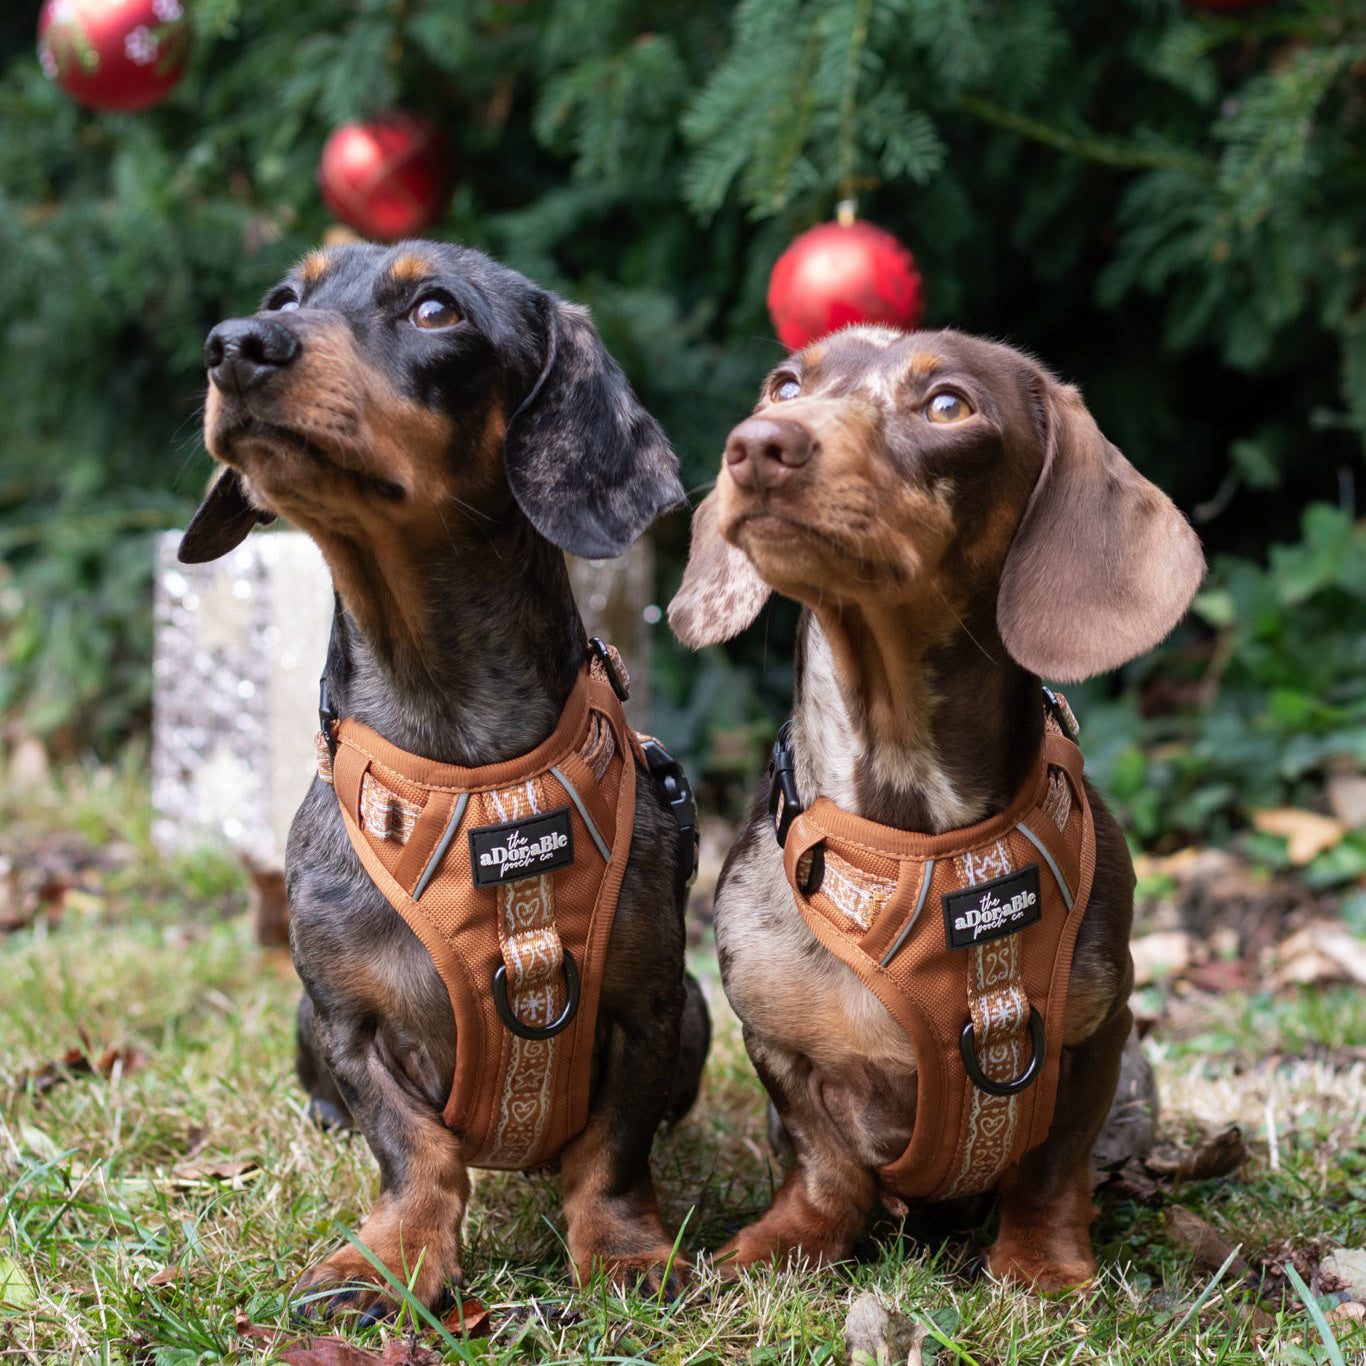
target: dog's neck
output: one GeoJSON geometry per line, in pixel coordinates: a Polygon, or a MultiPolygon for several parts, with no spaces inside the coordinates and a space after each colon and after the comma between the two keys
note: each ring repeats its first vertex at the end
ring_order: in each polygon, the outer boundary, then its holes
{"type": "Polygon", "coordinates": [[[1044,720],[1038,679],[1011,661],[999,638],[990,612],[957,623],[952,632],[931,638],[918,631],[911,613],[876,613],[853,608],[823,608],[804,613],[799,635],[794,713],[798,788],[804,804],[821,794],[848,812],[900,829],[936,833],[963,828],[1007,808],[1037,760],[1044,720]]]}
{"type": "Polygon", "coordinates": [[[586,656],[585,630],[572,594],[564,554],[541,537],[519,514],[469,544],[452,544],[403,575],[389,565],[365,575],[339,562],[340,549],[324,546],[339,593],[327,668],[331,706],[338,716],[358,719],[401,749],[437,761],[472,767],[502,761],[531,751],[553,731],[586,656]],[[401,605],[391,599],[395,582],[409,585],[401,605]],[[402,624],[386,619],[401,611],[402,624]]]}

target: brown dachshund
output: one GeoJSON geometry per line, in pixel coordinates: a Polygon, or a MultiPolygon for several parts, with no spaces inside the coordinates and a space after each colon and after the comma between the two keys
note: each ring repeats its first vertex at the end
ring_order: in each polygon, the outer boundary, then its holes
{"type": "MultiPolygon", "coordinates": [[[[688,1271],[656,1209],[648,1156],[661,1118],[685,1111],[696,1092],[708,1038],[704,1003],[683,969],[683,893],[694,850],[676,811],[679,773],[657,770],[660,750],[629,735],[607,687],[609,660],[591,666],[563,555],[615,556],[682,495],[674,453],[598,339],[587,315],[472,249],[415,241],[390,248],[356,245],[313,254],[271,291],[257,314],[221,323],[207,338],[206,446],[227,467],[185,534],[182,559],[211,560],[278,513],[316,540],[332,570],[338,601],[326,668],[321,768],[292,826],[286,857],[293,955],[306,992],[299,1016],[300,1072],[321,1121],[358,1125],[380,1164],[381,1195],[358,1237],[425,1304],[436,1305],[463,1276],[460,1228],[470,1190],[469,1165],[560,1168],[570,1253],[581,1280],[601,1266],[612,1282],[680,1286],[688,1271]],[[598,972],[577,976],[562,910],[586,886],[598,972]],[[462,1078],[471,1078],[488,1122],[479,1144],[461,1122],[462,1078]],[[618,888],[604,933],[594,887],[618,888]],[[567,1077],[568,1110],[550,1110],[551,1093],[567,1077]]],[[[392,1308],[386,1284],[358,1249],[342,1246],[300,1281],[330,1311],[353,1309],[375,1319],[392,1308]]]]}
{"type": "Polygon", "coordinates": [[[1087,1158],[1109,1107],[1130,1022],[1132,871],[1123,835],[1082,774],[1069,711],[1039,679],[1077,680],[1115,667],[1158,642],[1182,615],[1204,572],[1199,542],[1177,509],[1106,441],[1075,391],[1017,350],[959,334],[853,327],[793,355],[768,377],[756,413],[731,432],[717,486],[695,513],[690,561],[669,618],[690,647],[719,643],[748,627],[773,590],[802,602],[793,719],[780,738],[769,780],[723,870],[716,900],[716,930],[723,983],[796,1156],[770,1209],[716,1254],[724,1276],[772,1259],[832,1262],[849,1254],[879,1196],[931,1200],[997,1190],[1001,1228],[986,1257],[990,1273],[1045,1290],[1074,1286],[1094,1276],[1087,1158]]]}

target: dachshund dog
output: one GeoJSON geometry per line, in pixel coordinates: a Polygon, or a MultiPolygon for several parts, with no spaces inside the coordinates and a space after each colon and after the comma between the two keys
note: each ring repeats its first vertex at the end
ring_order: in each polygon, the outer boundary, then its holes
{"type": "Polygon", "coordinates": [[[694,649],[730,638],[753,622],[772,590],[802,603],[793,718],[775,750],[775,767],[722,871],[714,915],[723,984],[795,1156],[770,1209],[716,1254],[723,1277],[771,1260],[829,1263],[848,1256],[876,1203],[998,1191],[1001,1227],[985,1261],[991,1274],[1046,1291],[1074,1286],[1094,1276],[1088,1158],[1110,1104],[1130,1023],[1132,870],[1122,832],[1080,773],[1080,754],[1045,711],[1072,718],[1040,679],[1078,680],[1115,667],[1158,642],[1183,614],[1204,572],[1202,550],[1184,517],[1104,438],[1075,390],[1014,349],[950,331],[915,333],[855,325],[793,355],[768,377],[755,413],[731,431],[716,488],[696,510],[689,563],[669,616],[678,637],[694,649]],[[993,1023],[988,998],[969,1007],[944,985],[1022,954],[1051,917],[1072,956],[1046,948],[1045,974],[1061,964],[1049,999],[1009,981],[995,1002],[1033,1030],[994,1073],[972,1046],[993,1023]],[[1016,1098],[1035,1107],[997,1170],[975,1163],[1016,1098]],[[894,980],[912,922],[937,976],[894,980]],[[889,903],[920,896],[898,937],[877,918],[889,903]],[[821,815],[798,857],[783,826],[821,815]],[[1056,1103],[1030,1100],[1037,1062],[1056,1103]],[[993,841],[970,858],[949,855],[986,831],[993,841]],[[1059,876],[1067,839],[1090,850],[1059,876]],[[1057,877],[1056,909],[1041,913],[1039,896],[1057,877]],[[916,1153],[933,1153],[943,1177],[916,1165],[916,1153]]]}
{"type": "MultiPolygon", "coordinates": [[[[268,295],[257,314],[220,323],[207,337],[206,446],[225,467],[185,534],[180,557],[193,563],[224,555],[257,523],[286,516],[317,542],[333,575],[337,605],[324,680],[327,713],[432,768],[501,766],[545,743],[585,673],[587,643],[562,554],[614,557],[682,495],[673,451],[596,335],[587,315],[473,249],[424,241],[387,246],[351,245],[311,254],[268,295]]],[[[359,1126],[380,1165],[381,1194],[358,1239],[429,1307],[443,1302],[462,1279],[461,1225],[470,1190],[465,1136],[442,1120],[458,1057],[492,1065],[514,1031],[497,1026],[459,1041],[452,999],[430,951],[362,867],[320,757],[320,769],[292,825],[286,856],[293,956],[305,989],[299,1020],[300,1072],[318,1118],[359,1126]]],[[[709,1033],[704,1003],[685,970],[679,826],[635,739],[616,748],[635,776],[632,833],[597,993],[596,1025],[574,1057],[586,1080],[587,1122],[543,1163],[560,1167],[570,1255],[581,1282],[601,1267],[611,1282],[678,1290],[689,1272],[657,1210],[648,1157],[660,1120],[686,1111],[697,1091],[709,1033]]],[[[355,1310],[372,1322],[392,1309],[385,1282],[357,1248],[343,1246],[300,1280],[326,1313],[355,1310]]],[[[442,856],[469,870],[461,835],[442,856]]]]}

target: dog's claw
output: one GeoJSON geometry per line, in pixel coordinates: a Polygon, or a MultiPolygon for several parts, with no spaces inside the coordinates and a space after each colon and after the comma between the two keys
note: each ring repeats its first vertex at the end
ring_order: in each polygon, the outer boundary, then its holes
{"type": "Polygon", "coordinates": [[[390,1317],[394,1311],[394,1306],[385,1300],[377,1300],[364,1310],[358,1320],[358,1327],[368,1327],[379,1323],[390,1317]]]}

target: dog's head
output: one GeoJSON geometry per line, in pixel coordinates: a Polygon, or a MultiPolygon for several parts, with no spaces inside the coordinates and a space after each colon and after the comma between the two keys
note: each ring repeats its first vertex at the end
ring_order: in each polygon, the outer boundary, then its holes
{"type": "Polygon", "coordinates": [[[913,612],[952,627],[953,620],[993,603],[999,635],[1013,659],[1031,672],[1066,682],[1113,668],[1156,644],[1183,614],[1203,575],[1204,560],[1195,534],[1174,505],[1105,439],[1076,391],[1010,347],[951,332],[904,333],[881,327],[853,327],[795,354],[767,378],[755,414],[732,430],[716,487],[695,512],[690,560],[669,618],[680,639],[696,648],[730,638],[752,622],[772,589],[816,608],[846,603],[870,610],[913,612]]]}
{"type": "Polygon", "coordinates": [[[599,340],[587,315],[471,248],[412,241],[391,247],[355,245],[312,254],[268,294],[259,312],[214,327],[204,346],[209,378],[204,437],[211,453],[226,466],[184,535],[179,557],[191,563],[215,558],[236,546],[256,523],[282,514],[312,533],[342,534],[360,543],[398,537],[418,548],[470,518],[499,519],[515,504],[540,534],[562,549],[595,559],[620,554],[660,512],[682,500],[676,460],[664,436],[599,340]]]}

